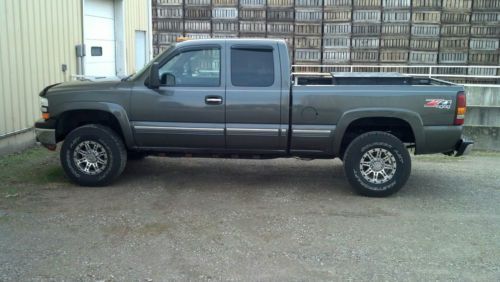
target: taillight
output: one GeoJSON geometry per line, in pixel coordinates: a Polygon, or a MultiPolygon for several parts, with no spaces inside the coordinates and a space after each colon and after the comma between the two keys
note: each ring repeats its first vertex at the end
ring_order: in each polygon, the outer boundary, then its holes
{"type": "Polygon", "coordinates": [[[464,123],[465,116],[466,110],[466,96],[465,92],[461,91],[457,93],[457,102],[456,113],[455,118],[454,125],[463,125],[464,123]]]}

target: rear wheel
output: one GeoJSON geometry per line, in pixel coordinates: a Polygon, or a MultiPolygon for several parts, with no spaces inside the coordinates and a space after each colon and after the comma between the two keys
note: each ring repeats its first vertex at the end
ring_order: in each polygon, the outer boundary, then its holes
{"type": "Polygon", "coordinates": [[[349,145],[346,150],[343,158],[345,172],[349,182],[356,192],[365,196],[378,197],[388,196],[396,192],[402,188],[408,179],[411,171],[411,159],[408,151],[402,142],[397,138],[389,133],[376,131],[363,134],[354,139],[349,145]]]}
{"type": "Polygon", "coordinates": [[[112,129],[101,125],[90,124],[79,127],[70,132],[66,137],[60,152],[60,158],[62,166],[67,176],[74,182],[83,186],[104,186],[110,183],[118,177],[123,171],[125,167],[127,159],[127,153],[122,140],[112,129]]]}

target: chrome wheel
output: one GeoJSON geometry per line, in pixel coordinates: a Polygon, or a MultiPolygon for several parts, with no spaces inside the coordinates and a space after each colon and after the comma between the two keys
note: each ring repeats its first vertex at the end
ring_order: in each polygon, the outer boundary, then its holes
{"type": "Polygon", "coordinates": [[[83,141],[76,146],[73,153],[73,160],[77,168],[82,172],[89,175],[95,175],[100,173],[104,171],[108,165],[108,154],[104,147],[100,143],[93,141],[83,141]]]}
{"type": "Polygon", "coordinates": [[[360,171],[364,179],[370,183],[375,184],[382,184],[387,182],[391,180],[394,176],[396,172],[397,166],[396,160],[393,154],[389,151],[385,149],[381,148],[374,148],[364,153],[362,157],[360,163],[360,171]]]}

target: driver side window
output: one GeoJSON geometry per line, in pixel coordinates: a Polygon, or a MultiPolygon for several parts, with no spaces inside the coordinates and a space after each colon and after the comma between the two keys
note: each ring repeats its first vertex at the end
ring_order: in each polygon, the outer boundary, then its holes
{"type": "Polygon", "coordinates": [[[172,58],[160,68],[159,72],[161,85],[170,86],[212,87],[220,86],[220,49],[212,48],[211,49],[189,50],[178,54],[172,58]]]}

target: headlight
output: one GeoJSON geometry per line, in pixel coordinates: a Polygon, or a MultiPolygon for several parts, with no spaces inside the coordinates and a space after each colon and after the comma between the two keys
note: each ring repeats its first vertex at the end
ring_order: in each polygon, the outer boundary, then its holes
{"type": "Polygon", "coordinates": [[[49,104],[48,103],[48,99],[42,97],[40,101],[41,108],[41,112],[43,113],[47,113],[48,112],[48,108],[49,104]]]}
{"type": "Polygon", "coordinates": [[[50,117],[49,111],[49,107],[48,99],[43,97],[41,97],[40,101],[42,116],[43,119],[48,120],[50,117]]]}

